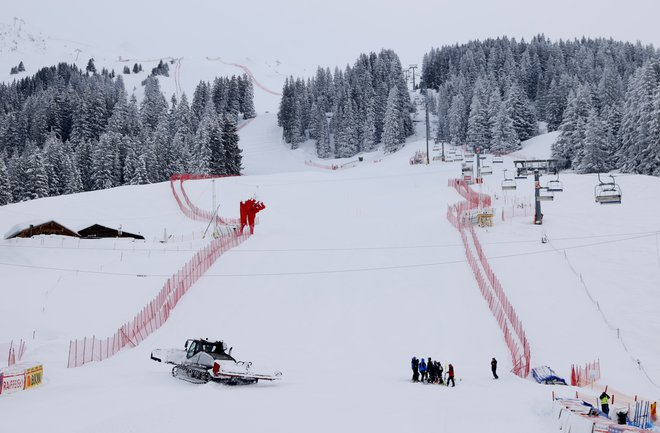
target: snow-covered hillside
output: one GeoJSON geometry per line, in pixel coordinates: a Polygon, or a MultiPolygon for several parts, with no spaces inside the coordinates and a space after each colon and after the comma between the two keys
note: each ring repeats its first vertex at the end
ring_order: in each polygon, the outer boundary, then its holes
{"type": "MultiPolygon", "coordinates": [[[[479,291],[467,264],[458,232],[446,221],[446,207],[462,199],[446,182],[460,175],[460,163],[409,164],[410,155],[426,146],[422,136],[413,137],[403,150],[387,157],[377,152],[335,171],[304,164],[309,160],[320,163],[305,146],[293,153],[282,142],[274,115],[260,116],[240,130],[246,176],[214,181],[221,215],[236,217],[239,200],[255,195],[267,205],[253,238],[222,256],[182,300],[164,326],[139,345],[105,361],[74,369],[65,368],[69,340],[87,335],[108,336],[156,294],[165,279],[207,241],[197,239],[207,225],[187,220],[176,206],[168,183],[108,190],[16,204],[0,208],[0,232],[27,220],[55,219],[75,229],[95,221],[145,234],[146,241],[92,241],[45,237],[0,242],[5,300],[0,306],[0,342],[21,338],[27,339],[26,360],[45,363],[45,384],[37,389],[3,397],[0,403],[12,416],[2,424],[13,432],[149,431],[176,432],[191,428],[191,414],[214,414],[224,428],[245,431],[396,431],[409,430],[547,432],[558,431],[551,413],[551,393],[575,395],[570,388],[541,386],[508,373],[512,366],[502,335],[479,291]],[[238,358],[282,370],[283,381],[240,388],[212,384],[194,385],[171,378],[170,367],[149,360],[152,348],[182,346],[187,337],[225,338],[238,358]],[[454,365],[459,379],[455,388],[410,383],[410,356],[429,356],[454,365]],[[488,366],[493,355],[500,361],[500,381],[493,381],[488,366]],[[32,416],[35,405],[41,407],[39,417],[32,416]],[[161,244],[165,232],[173,238],[161,244]]],[[[632,359],[639,359],[652,378],[660,377],[658,353],[650,342],[660,326],[654,318],[660,298],[652,285],[660,273],[653,202],[647,200],[660,189],[657,178],[630,176],[617,178],[625,194],[621,206],[598,206],[593,199],[594,176],[561,175],[565,191],[543,206],[544,226],[533,226],[530,215],[496,220],[495,227],[479,230],[479,237],[527,331],[532,351],[532,366],[549,365],[566,378],[572,364],[600,359],[603,369],[602,386],[608,384],[619,393],[654,398],[656,391],[632,359]],[[570,266],[579,273],[605,316],[620,332],[629,354],[605,322],[570,266]],[[544,233],[551,242],[539,242],[544,233]]],[[[517,191],[501,192],[502,168],[512,168],[510,157],[481,186],[494,197],[498,216],[515,202],[528,202],[533,192],[532,180],[519,180],[517,191]]],[[[212,208],[212,181],[189,181],[186,188],[192,201],[204,209],[212,208]]],[[[601,386],[579,393],[598,394],[601,386]]],[[[207,423],[194,420],[194,428],[203,428],[207,423]]],[[[535,139],[548,143],[552,136],[535,139]]]]}
{"type": "Polygon", "coordinates": [[[169,77],[158,76],[164,94],[180,96],[185,91],[190,102],[195,87],[200,80],[213,81],[214,77],[248,74],[255,80],[255,106],[258,112],[275,112],[279,105],[279,93],[286,77],[297,72],[293,65],[284,64],[276,59],[267,57],[255,59],[237,54],[235,50],[206,50],[199,47],[192,47],[186,51],[173,49],[167,50],[166,46],[144,53],[138,54],[126,46],[126,51],[112,51],[107,48],[91,45],[84,41],[76,41],[58,38],[52,35],[43,34],[21,18],[16,18],[10,22],[0,22],[0,81],[9,82],[32,75],[41,68],[55,65],[61,62],[72,63],[84,70],[89,60],[93,59],[98,72],[103,68],[122,76],[129,94],[133,93],[141,100],[144,89],[142,82],[160,61],[169,62],[170,72],[169,77]],[[122,74],[123,68],[127,66],[132,69],[135,63],[142,64],[143,70],[138,73],[122,74]],[[25,65],[25,71],[17,74],[10,74],[11,69],[21,62],[25,65]]]}

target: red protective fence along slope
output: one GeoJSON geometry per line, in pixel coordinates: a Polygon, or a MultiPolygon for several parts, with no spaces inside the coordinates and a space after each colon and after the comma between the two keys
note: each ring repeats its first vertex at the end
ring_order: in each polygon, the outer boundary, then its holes
{"type": "MultiPolygon", "coordinates": [[[[224,176],[212,175],[175,174],[170,177],[171,189],[179,207],[186,216],[197,221],[208,222],[212,220],[213,216],[213,212],[206,211],[199,208],[190,200],[184,188],[184,182],[188,180],[196,180],[215,179],[229,177],[234,177],[229,175],[224,176]],[[177,195],[175,184],[176,180],[180,183],[179,188],[184,201],[177,195]]],[[[216,215],[217,223],[221,225],[240,225],[240,219],[234,218],[224,218],[216,215]]]]}
{"type": "Polygon", "coordinates": [[[584,366],[572,365],[571,381],[571,385],[581,387],[590,385],[600,380],[601,376],[600,368],[600,364],[599,360],[589,363],[584,366]]]}
{"type": "MultiPolygon", "coordinates": [[[[125,347],[134,347],[156,330],[168,319],[171,311],[177,304],[180,299],[199,278],[211,267],[218,257],[228,250],[237,246],[249,238],[249,234],[232,234],[212,240],[210,244],[201,250],[175,274],[168,279],[156,297],[148,304],[130,321],[122,325],[113,336],[99,339],[94,336],[76,340],[70,342],[68,361],[68,368],[78,367],[90,362],[101,361],[114,355],[125,347]]],[[[187,208],[178,195],[174,186],[175,180],[179,180],[181,190],[184,195],[183,182],[189,179],[202,179],[211,177],[188,175],[177,175],[171,178],[171,186],[174,197],[182,212],[190,218],[206,222],[212,218],[212,214],[196,207],[185,197],[186,202],[191,205],[187,208]]]]}
{"type": "Polygon", "coordinates": [[[460,233],[466,253],[467,261],[476,279],[481,292],[502,331],[512,359],[514,373],[521,377],[527,377],[530,371],[531,350],[522,325],[515,310],[509,301],[501,284],[489,264],[467,212],[481,206],[490,208],[491,200],[490,196],[473,191],[465,181],[457,179],[449,180],[449,186],[454,187],[466,200],[448,207],[447,218],[460,233]],[[476,252],[476,258],[473,253],[470,244],[474,245],[476,252]]]}

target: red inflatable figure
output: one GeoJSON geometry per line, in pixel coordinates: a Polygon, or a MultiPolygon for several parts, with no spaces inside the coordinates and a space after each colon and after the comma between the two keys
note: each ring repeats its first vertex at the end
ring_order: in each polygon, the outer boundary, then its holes
{"type": "Polygon", "coordinates": [[[244,228],[247,224],[247,220],[246,203],[242,201],[240,203],[240,233],[242,233],[244,228]]]}
{"type": "Polygon", "coordinates": [[[250,234],[254,234],[254,226],[256,214],[267,207],[263,203],[252,198],[240,203],[242,204],[240,205],[241,215],[241,223],[240,232],[243,233],[243,229],[247,224],[250,228],[250,234]]]}

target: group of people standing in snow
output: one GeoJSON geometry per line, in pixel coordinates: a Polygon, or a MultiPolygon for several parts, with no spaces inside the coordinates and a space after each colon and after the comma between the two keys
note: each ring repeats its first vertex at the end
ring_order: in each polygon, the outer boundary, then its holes
{"type": "Polygon", "coordinates": [[[442,364],[437,361],[433,361],[430,356],[426,362],[424,358],[419,359],[413,356],[411,363],[411,367],[413,371],[413,375],[412,380],[415,382],[443,384],[455,386],[454,369],[452,364],[448,364],[446,373],[443,379],[443,374],[444,370],[442,364]]]}
{"type": "MultiPolygon", "coordinates": [[[[448,364],[444,379],[443,378],[444,369],[441,363],[437,361],[433,361],[431,357],[428,357],[426,361],[423,357],[419,359],[413,355],[411,362],[411,368],[413,372],[412,381],[415,382],[443,384],[454,387],[455,385],[455,376],[453,364],[448,364]]],[[[494,379],[498,379],[497,370],[497,360],[493,357],[491,361],[491,370],[494,379]]]]}

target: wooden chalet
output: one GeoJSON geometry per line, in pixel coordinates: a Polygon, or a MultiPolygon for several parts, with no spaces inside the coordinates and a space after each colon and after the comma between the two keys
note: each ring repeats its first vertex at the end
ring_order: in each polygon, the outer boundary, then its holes
{"type": "Polygon", "coordinates": [[[5,239],[20,238],[27,238],[39,235],[56,235],[76,237],[81,237],[78,233],[70,229],[55,221],[51,220],[40,224],[25,224],[16,226],[6,234],[5,239]]]}
{"type": "Polygon", "coordinates": [[[144,240],[144,237],[142,235],[130,233],[119,229],[115,229],[111,228],[98,224],[93,225],[83,229],[78,232],[80,236],[86,239],[114,238],[131,238],[135,239],[144,240]]]}

